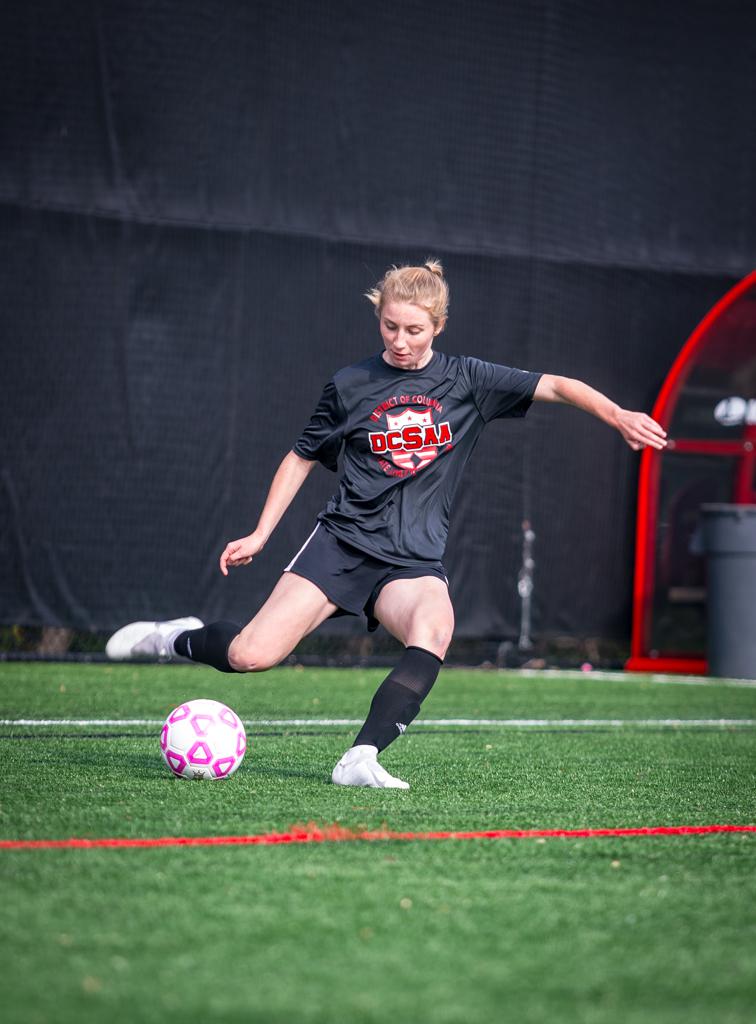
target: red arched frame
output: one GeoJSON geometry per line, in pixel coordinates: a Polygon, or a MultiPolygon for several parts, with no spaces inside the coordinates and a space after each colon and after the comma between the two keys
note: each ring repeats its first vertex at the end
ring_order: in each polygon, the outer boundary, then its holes
{"type": "MultiPolygon", "coordinates": [[[[658,521],[660,476],[664,454],[648,447],[641,457],[637,513],[631,656],[624,667],[629,671],[673,672],[703,674],[708,670],[705,658],[652,656],[649,648],[655,565],[654,560],[658,521]]],[[[693,332],[677,357],[663,385],[653,409],[653,417],[668,431],[680,392],[696,362],[696,356],[714,323],[742,296],[756,285],[756,270],[732,288],[707,314],[693,332]]],[[[692,440],[670,438],[667,450],[685,453],[739,456],[740,460],[732,498],[735,503],[747,503],[756,501],[753,491],[754,469],[756,454],[756,426],[747,426],[743,438],[736,440],[692,440]]]]}

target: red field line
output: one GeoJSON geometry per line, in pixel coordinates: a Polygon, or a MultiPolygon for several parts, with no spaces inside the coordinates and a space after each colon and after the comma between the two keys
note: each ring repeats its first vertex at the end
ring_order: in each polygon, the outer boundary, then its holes
{"type": "Polygon", "coordinates": [[[239,836],[176,837],[172,836],[145,838],[81,838],[34,840],[0,840],[0,849],[13,850],[68,848],[87,848],[247,845],[269,845],[355,841],[397,840],[406,841],[494,839],[628,837],[701,835],[719,833],[741,833],[756,832],[756,825],[720,825],[587,829],[551,829],[466,831],[396,832],[389,830],[367,831],[353,831],[336,825],[319,827],[313,823],[306,826],[294,826],[289,832],[239,836]]]}

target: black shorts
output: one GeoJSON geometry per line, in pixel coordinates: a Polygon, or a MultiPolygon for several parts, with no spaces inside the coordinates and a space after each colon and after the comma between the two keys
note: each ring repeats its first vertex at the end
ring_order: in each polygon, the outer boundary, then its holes
{"type": "Polygon", "coordinates": [[[374,631],[379,624],[374,614],[375,604],[382,589],[388,583],[397,579],[410,579],[433,576],[448,584],[443,565],[439,562],[419,563],[413,566],[400,566],[379,560],[347,544],[328,532],[319,522],[314,531],[284,571],[293,573],[314,583],[338,609],[333,615],[359,615],[364,612],[368,620],[368,631],[374,631]]]}

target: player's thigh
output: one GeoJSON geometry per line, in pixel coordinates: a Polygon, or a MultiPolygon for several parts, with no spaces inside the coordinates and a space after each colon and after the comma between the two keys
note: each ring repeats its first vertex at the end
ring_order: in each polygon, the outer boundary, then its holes
{"type": "Polygon", "coordinates": [[[254,671],[272,667],[286,657],[303,638],[334,613],[337,608],[315,584],[291,572],[287,572],[282,575],[269,597],[255,616],[232,643],[229,649],[229,660],[234,667],[242,671],[254,671]]]}
{"type": "Polygon", "coordinates": [[[406,646],[416,646],[430,651],[443,659],[452,637],[454,626],[454,614],[446,582],[432,575],[413,579],[399,579],[391,581],[383,587],[375,605],[375,616],[391,634],[406,646]]]}

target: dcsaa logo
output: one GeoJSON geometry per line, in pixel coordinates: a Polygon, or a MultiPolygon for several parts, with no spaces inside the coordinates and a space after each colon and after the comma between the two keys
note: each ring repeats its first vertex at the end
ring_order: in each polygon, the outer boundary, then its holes
{"type": "Polygon", "coordinates": [[[414,409],[406,409],[397,414],[387,413],[386,418],[388,430],[371,432],[369,438],[371,451],[375,454],[387,456],[403,471],[413,473],[423,468],[433,461],[439,455],[439,449],[452,444],[452,434],[449,422],[434,423],[431,409],[418,410],[414,409]]]}

